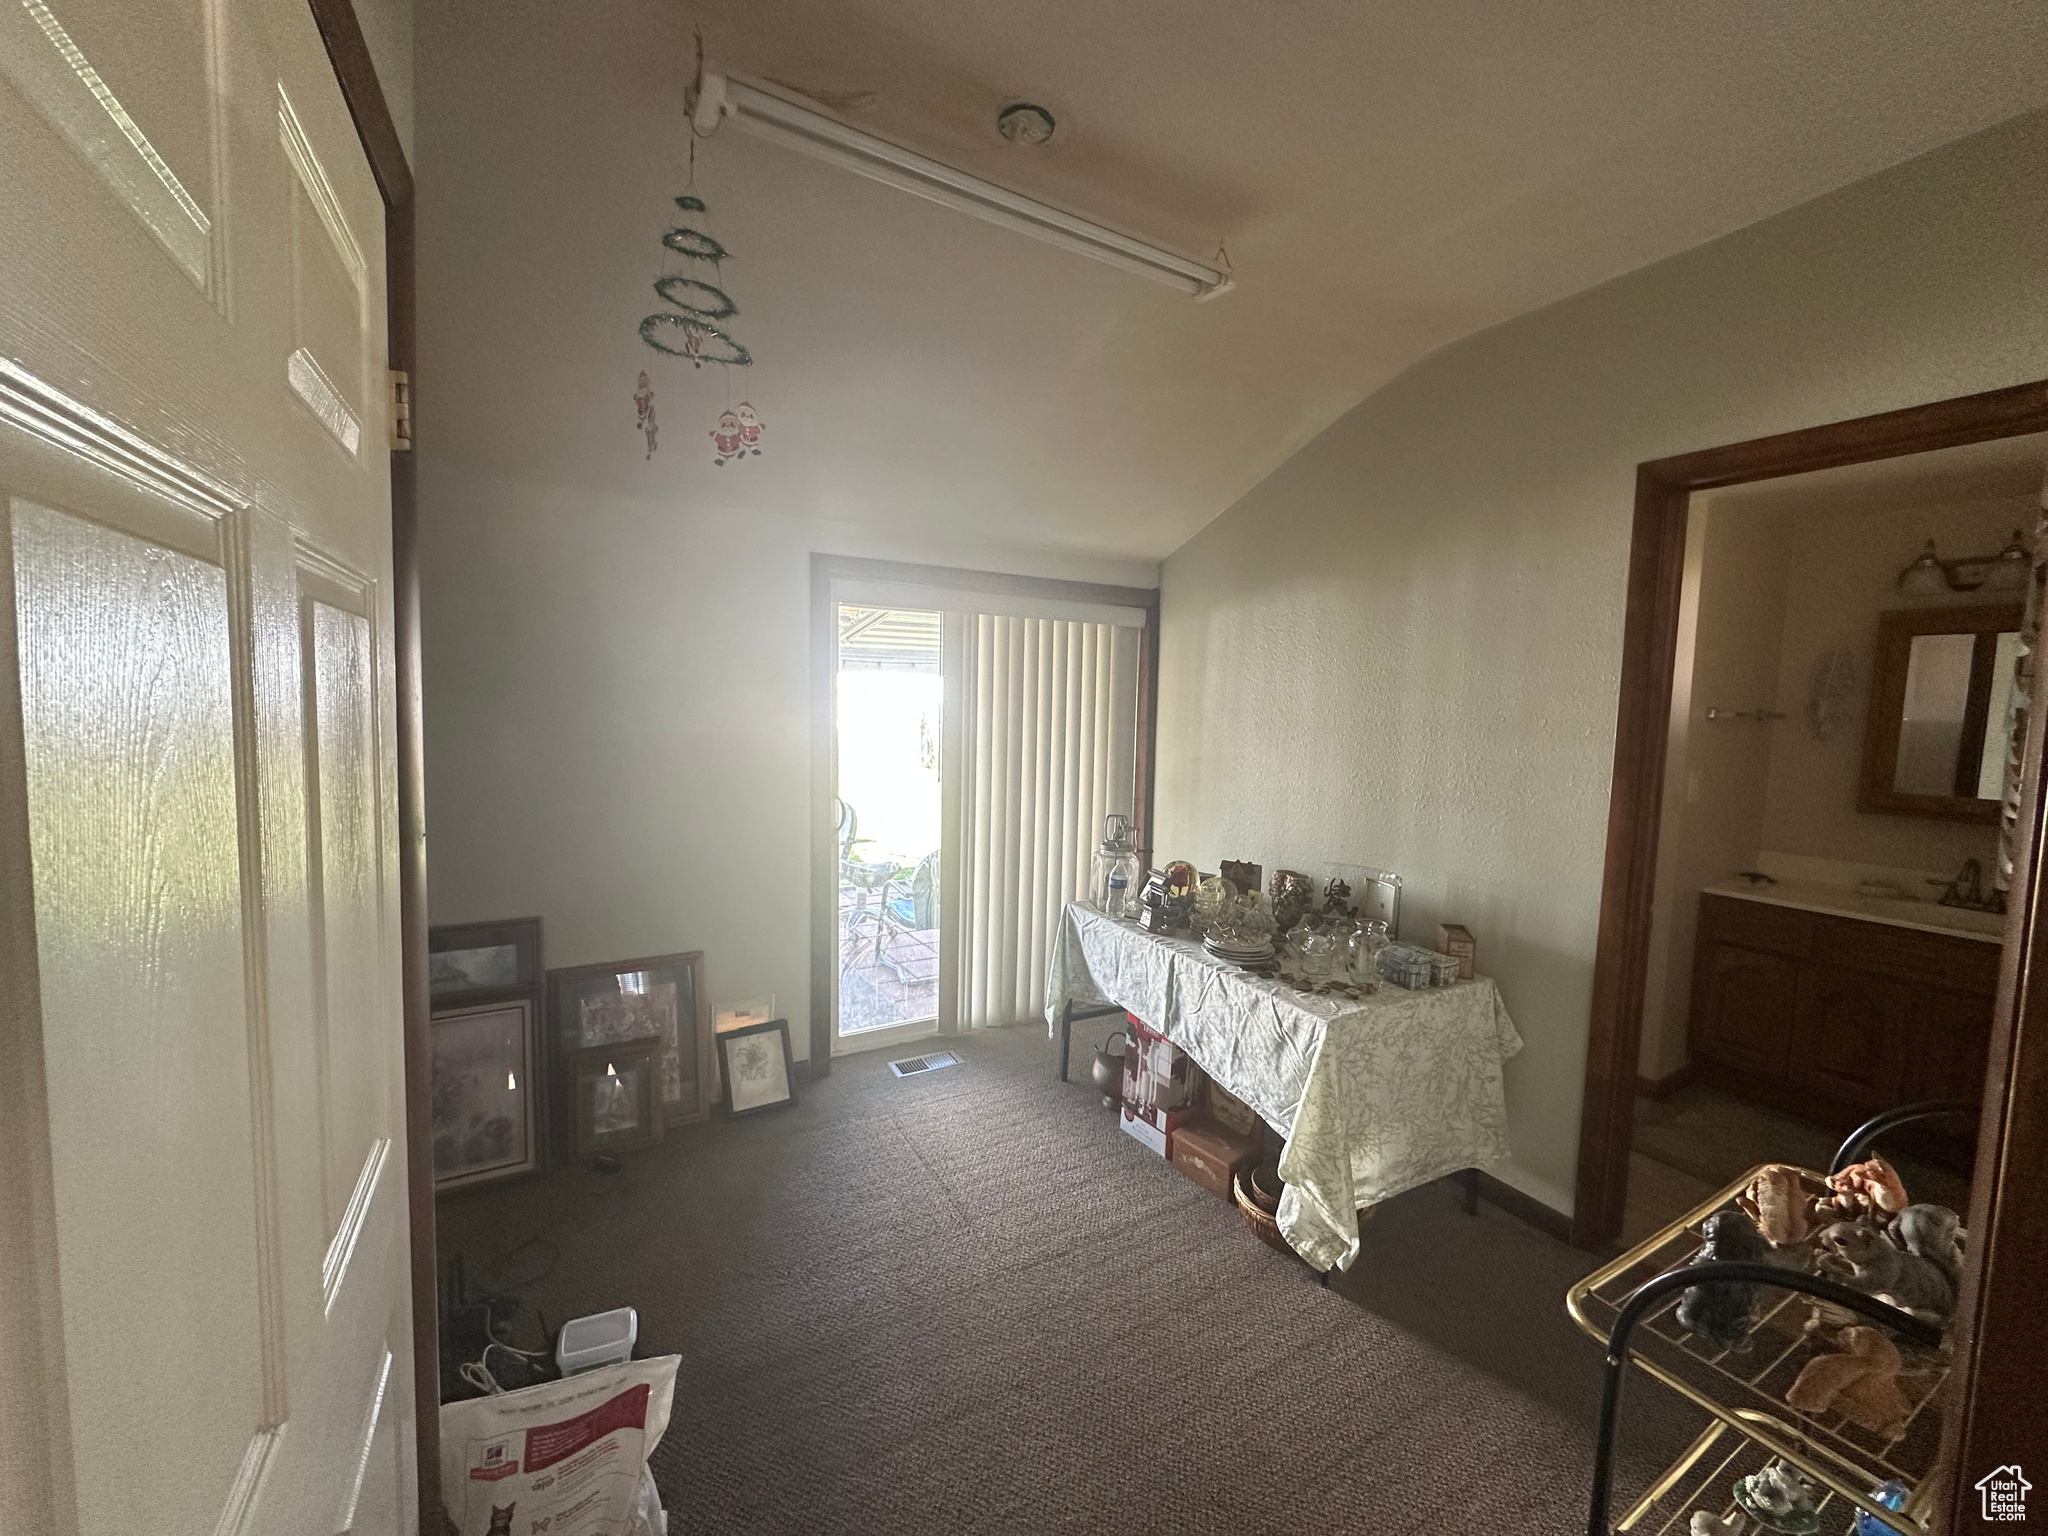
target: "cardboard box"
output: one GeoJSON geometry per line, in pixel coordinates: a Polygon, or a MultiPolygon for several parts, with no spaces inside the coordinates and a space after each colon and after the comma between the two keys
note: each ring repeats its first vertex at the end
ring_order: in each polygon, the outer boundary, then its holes
{"type": "Polygon", "coordinates": [[[1125,1053],[1120,1122],[1124,1130],[1163,1157],[1169,1157],[1172,1134],[1192,1115],[1203,1078],[1192,1059],[1134,1015],[1128,1015],[1130,1043],[1125,1053]]]}
{"type": "Polygon", "coordinates": [[[1458,978],[1462,981],[1473,980],[1476,975],[1476,941],[1468,928],[1459,924],[1440,924],[1436,950],[1459,960],[1458,978]]]}

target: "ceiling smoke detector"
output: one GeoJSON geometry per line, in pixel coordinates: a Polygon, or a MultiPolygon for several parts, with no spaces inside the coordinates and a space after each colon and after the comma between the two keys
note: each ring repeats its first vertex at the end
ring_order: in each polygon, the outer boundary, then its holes
{"type": "Polygon", "coordinates": [[[1006,107],[999,113],[996,124],[999,134],[1012,145],[1035,146],[1044,144],[1053,136],[1056,124],[1051,113],[1037,104],[1019,102],[1006,107]]]}

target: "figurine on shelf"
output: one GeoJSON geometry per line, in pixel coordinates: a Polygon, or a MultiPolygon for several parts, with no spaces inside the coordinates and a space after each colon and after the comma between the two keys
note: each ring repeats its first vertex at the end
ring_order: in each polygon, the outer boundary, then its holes
{"type": "Polygon", "coordinates": [[[1811,1357],[1786,1393],[1785,1402],[1802,1413],[1817,1416],[1831,1409],[1888,1442],[1902,1433],[1911,1408],[1897,1380],[1903,1363],[1899,1350],[1880,1329],[1859,1325],[1844,1329],[1840,1337],[1841,1352],[1811,1357]]]}
{"type": "MultiPolygon", "coordinates": [[[[1756,1287],[1746,1282],[1718,1281],[1694,1285],[1683,1293],[1675,1313],[1680,1326],[1699,1335],[1721,1348],[1731,1348],[1741,1340],[1748,1325],[1756,1287]]],[[[1709,1217],[1702,1228],[1704,1243],[1689,1263],[1694,1265],[1718,1261],[1761,1262],[1765,1258],[1764,1242],[1755,1224],[1739,1210],[1722,1210],[1709,1217]]]]}
{"type": "Polygon", "coordinates": [[[1766,1528],[1792,1536],[1806,1536],[1820,1527],[1820,1508],[1825,1491],[1783,1459],[1776,1459],[1757,1472],[1737,1480],[1733,1488],[1737,1503],[1766,1528]]]}
{"type": "Polygon", "coordinates": [[[1938,1264],[1894,1245],[1881,1230],[1862,1222],[1842,1221],[1825,1228],[1818,1236],[1817,1271],[1925,1319],[1945,1325],[1953,1318],[1956,1302],[1956,1283],[1938,1264]]]}
{"type": "Polygon", "coordinates": [[[1767,1241],[1781,1247],[1802,1243],[1815,1231],[1814,1212],[1816,1200],[1804,1190],[1798,1170],[1776,1165],[1760,1171],[1737,1201],[1740,1207],[1754,1222],[1767,1241]]]}
{"type": "Polygon", "coordinates": [[[1895,1215],[1906,1208],[1908,1199],[1898,1172],[1882,1157],[1874,1155],[1864,1162],[1852,1165],[1830,1176],[1827,1181],[1832,1193],[1819,1207],[1823,1219],[1848,1219],[1871,1214],[1895,1215]]]}
{"type": "Polygon", "coordinates": [[[1933,1264],[1945,1274],[1953,1285],[1959,1285],[1966,1234],[1959,1215],[1949,1207],[1928,1203],[1908,1205],[1893,1219],[1886,1232],[1892,1242],[1906,1252],[1933,1264]]]}

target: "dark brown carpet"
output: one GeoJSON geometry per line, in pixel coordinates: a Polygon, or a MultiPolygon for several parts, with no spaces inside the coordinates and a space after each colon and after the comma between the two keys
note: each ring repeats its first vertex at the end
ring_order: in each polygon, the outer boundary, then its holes
{"type": "MultiPolygon", "coordinates": [[[[465,1252],[472,1277],[509,1286],[553,1321],[626,1303],[639,1308],[641,1353],[682,1356],[673,1420],[654,1465],[674,1532],[1566,1532],[1583,1529],[1600,1352],[1563,1314],[1564,1288],[1593,1261],[1490,1207],[1469,1219],[1448,1182],[1390,1201],[1367,1226],[1359,1264],[1330,1289],[1250,1237],[1237,1214],[1122,1134],[1084,1083],[1056,1084],[1044,1033],[1023,1027],[967,1037],[958,1067],[899,1082],[878,1053],[843,1060],[795,1109],[683,1129],[609,1178],[584,1168],[442,1201],[440,1253],[465,1252]]],[[[1696,1429],[1640,1377],[1631,1393],[1623,1489],[1638,1485],[1696,1429]]]]}

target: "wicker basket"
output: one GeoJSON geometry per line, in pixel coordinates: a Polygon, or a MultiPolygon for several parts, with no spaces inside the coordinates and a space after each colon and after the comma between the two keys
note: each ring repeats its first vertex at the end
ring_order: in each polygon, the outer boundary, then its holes
{"type": "MultiPolygon", "coordinates": [[[[1305,1260],[1293,1249],[1279,1229],[1276,1218],[1258,1205],[1249,1189],[1247,1172],[1239,1171],[1232,1178],[1233,1196],[1246,1224],[1253,1234],[1274,1250],[1305,1264],[1305,1260]]],[[[1361,1229],[1377,1209],[1376,1204],[1360,1208],[1356,1214],[1361,1229]]]]}

